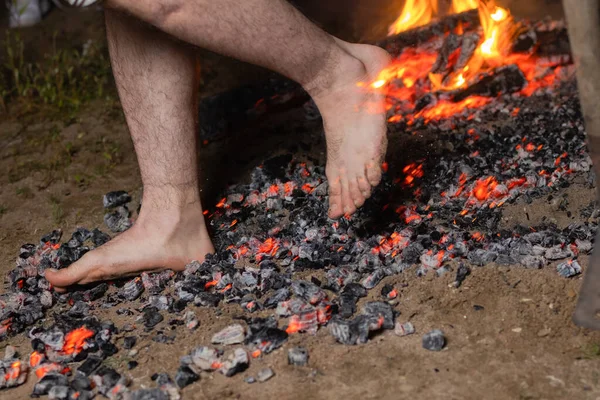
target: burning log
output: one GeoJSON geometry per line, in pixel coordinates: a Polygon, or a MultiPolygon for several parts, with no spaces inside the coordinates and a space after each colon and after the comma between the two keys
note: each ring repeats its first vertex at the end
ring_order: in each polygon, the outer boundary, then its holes
{"type": "Polygon", "coordinates": [[[452,95],[453,101],[459,102],[470,96],[478,95],[479,96],[494,97],[500,94],[506,94],[516,92],[522,89],[526,84],[526,80],[524,75],[516,64],[497,68],[484,75],[474,83],[465,88],[460,90],[452,95]]]}

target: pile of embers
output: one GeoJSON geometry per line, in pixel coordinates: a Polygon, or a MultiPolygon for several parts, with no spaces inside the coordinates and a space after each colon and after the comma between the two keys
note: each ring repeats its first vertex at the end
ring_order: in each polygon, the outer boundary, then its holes
{"type": "MultiPolygon", "coordinates": [[[[415,327],[405,321],[398,321],[398,289],[388,284],[382,287],[380,301],[357,303],[386,276],[402,273],[431,274],[454,273],[456,288],[468,276],[471,267],[492,264],[542,268],[556,261],[554,268],[565,278],[582,272],[576,257],[592,250],[596,213],[593,203],[581,211],[581,221],[560,229],[550,221],[535,227],[523,224],[500,230],[503,205],[543,198],[564,208],[565,199],[556,194],[577,179],[581,185],[595,185],[584,143],[584,127],[571,75],[555,73],[553,81],[532,91],[492,97],[476,109],[461,109],[440,119],[419,112],[404,115],[401,107],[389,109],[392,135],[416,134],[435,137],[454,150],[434,157],[409,159],[400,169],[391,168],[364,208],[352,217],[334,221],[327,218],[327,185],[322,167],[296,162],[291,155],[270,159],[252,173],[251,183],[233,186],[207,214],[217,252],[201,263],[192,261],[182,272],[146,273],[125,283],[103,283],[64,294],[54,293],[43,275],[46,268],[65,268],[95,247],[102,245],[111,238],[99,230],[78,229],[62,244],[60,230],[43,237],[39,244],[22,245],[15,268],[8,276],[11,291],[0,296],[0,339],[26,331],[33,348],[27,359],[19,359],[11,347],[0,365],[0,388],[22,385],[31,371],[39,380],[34,387],[33,396],[47,395],[57,399],[86,399],[99,393],[111,398],[179,398],[179,390],[199,379],[204,371],[218,371],[229,377],[247,368],[252,358],[261,357],[282,346],[290,334],[301,332],[314,333],[325,325],[338,342],[348,345],[364,343],[378,330],[393,329],[400,335],[412,333],[415,327]],[[191,307],[217,307],[223,303],[238,303],[244,325],[233,325],[214,335],[212,344],[220,347],[202,346],[181,357],[181,366],[171,377],[164,373],[155,375],[156,388],[129,391],[127,378],[102,362],[119,350],[111,340],[117,334],[125,336],[123,348],[130,351],[137,342],[132,323],[118,329],[112,322],[102,322],[90,314],[93,308],[118,307],[118,313],[140,322],[151,333],[170,313],[170,325],[184,325],[193,330],[198,324],[191,307]],[[295,273],[310,270],[321,279],[297,280],[295,273]],[[143,307],[126,307],[136,299],[143,307]]],[[[106,224],[119,232],[131,225],[129,210],[124,206],[132,200],[125,192],[115,192],[105,195],[106,224]]],[[[438,330],[424,336],[423,346],[437,351],[442,348],[445,340],[438,330]]],[[[295,348],[288,355],[291,364],[306,365],[308,355],[305,349],[295,348]]],[[[171,342],[177,339],[158,330],[153,341],[171,342]]],[[[269,379],[273,371],[260,371],[258,381],[269,379]]]]}

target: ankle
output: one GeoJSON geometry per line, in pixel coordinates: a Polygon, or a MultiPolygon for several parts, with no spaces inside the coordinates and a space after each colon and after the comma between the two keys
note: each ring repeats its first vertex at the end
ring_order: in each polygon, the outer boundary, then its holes
{"type": "Polygon", "coordinates": [[[367,70],[365,64],[359,59],[338,46],[331,51],[329,56],[315,76],[307,83],[302,86],[309,94],[314,99],[332,92],[351,83],[358,82],[367,76],[367,70]]]}

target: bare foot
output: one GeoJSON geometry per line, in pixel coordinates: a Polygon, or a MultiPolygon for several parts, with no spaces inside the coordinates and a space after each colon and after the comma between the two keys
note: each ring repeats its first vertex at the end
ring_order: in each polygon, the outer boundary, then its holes
{"type": "Polygon", "coordinates": [[[338,63],[327,90],[317,90],[312,96],[323,117],[325,134],[327,143],[327,161],[326,172],[329,183],[329,216],[334,219],[346,214],[352,214],[370,197],[372,188],[381,181],[381,168],[387,148],[385,104],[385,94],[367,90],[363,87],[359,87],[359,83],[369,83],[375,81],[380,71],[390,63],[390,55],[384,50],[375,46],[349,43],[336,39],[337,43],[344,51],[344,55],[338,63]]]}
{"type": "Polygon", "coordinates": [[[143,208],[140,216],[134,226],[104,245],[86,254],[78,261],[66,269],[46,271],[46,278],[59,292],[72,285],[136,275],[144,271],[156,271],[164,269],[182,270],[188,262],[195,260],[202,261],[207,253],[213,253],[214,249],[208,234],[200,206],[196,203],[186,209],[164,209],[159,212],[152,212],[143,208]]]}

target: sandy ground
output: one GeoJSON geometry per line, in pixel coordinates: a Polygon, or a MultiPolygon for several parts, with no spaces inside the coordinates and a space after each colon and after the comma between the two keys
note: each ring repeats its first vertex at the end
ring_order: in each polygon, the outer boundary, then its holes
{"type": "MultiPolygon", "coordinates": [[[[405,397],[459,399],[594,399],[600,397],[600,334],[577,328],[570,318],[582,278],[562,279],[551,266],[541,270],[492,266],[476,268],[458,290],[450,286],[454,276],[416,278],[413,273],[388,278],[369,294],[372,299],[378,296],[380,285],[392,283],[402,286],[399,309],[401,322],[411,320],[417,329],[417,335],[398,337],[389,332],[379,335],[365,345],[352,347],[340,345],[323,329],[316,336],[294,334],[283,348],[252,363],[249,370],[230,379],[217,374],[203,375],[201,381],[183,390],[184,399],[259,399],[270,398],[293,399],[372,399],[405,397]],[[437,327],[446,333],[449,345],[442,352],[434,353],[421,348],[421,334],[437,327]],[[310,351],[309,367],[287,366],[287,349],[300,343],[310,351]],[[277,375],[266,383],[247,384],[242,379],[267,366],[272,367],[277,375]]],[[[38,115],[21,118],[3,115],[0,127],[0,275],[12,269],[20,244],[37,241],[42,234],[59,227],[68,233],[79,226],[102,228],[102,195],[109,190],[125,189],[139,199],[141,184],[132,145],[118,105],[103,102],[85,108],[72,124],[38,115]]],[[[215,204],[220,188],[228,182],[239,181],[267,155],[298,150],[298,143],[310,144],[309,155],[322,162],[324,144],[319,134],[295,130],[293,123],[283,132],[271,123],[272,129],[255,130],[250,138],[242,132],[206,145],[201,150],[201,169],[204,183],[204,204],[215,204]]],[[[128,372],[135,386],[152,386],[149,376],[156,372],[176,372],[179,357],[198,345],[208,344],[211,334],[230,323],[240,312],[237,306],[225,306],[219,310],[194,308],[202,325],[193,335],[181,326],[171,331],[165,321],[157,328],[178,336],[175,344],[158,344],[140,330],[138,368],[128,372]]],[[[241,64],[204,54],[205,95],[264,76],[264,72],[254,68],[240,69],[241,64]]],[[[570,199],[567,210],[559,211],[543,198],[528,206],[533,223],[544,215],[554,218],[561,227],[579,217],[579,210],[595,198],[592,190],[579,184],[562,190],[570,199]]],[[[62,31],[62,35],[100,37],[102,30],[98,15],[86,16],[89,27],[83,31],[70,25],[62,31]]],[[[21,387],[0,393],[0,399],[26,399],[32,391],[33,378],[21,387]]],[[[515,203],[504,208],[503,216],[506,226],[523,218],[524,205],[515,203]]],[[[122,350],[106,362],[126,372],[127,354],[122,350]]],[[[112,311],[98,310],[96,314],[115,321],[118,326],[130,321],[117,316],[112,311]]],[[[8,340],[24,354],[30,351],[28,342],[21,337],[8,340]]],[[[44,31],[54,29],[64,17],[53,13],[43,27],[44,31]]],[[[391,145],[397,149],[403,145],[397,141],[391,145]]]]}

